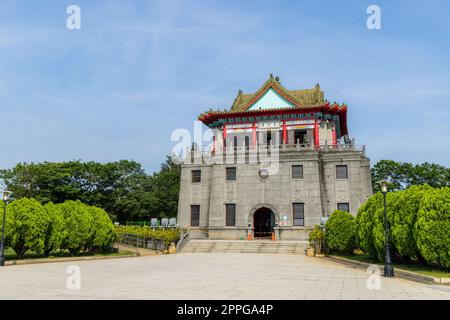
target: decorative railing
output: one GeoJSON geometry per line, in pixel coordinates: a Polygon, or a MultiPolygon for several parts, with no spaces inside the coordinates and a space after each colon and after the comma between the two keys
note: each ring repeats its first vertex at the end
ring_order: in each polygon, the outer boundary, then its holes
{"type": "Polygon", "coordinates": [[[365,155],[366,153],[365,146],[356,145],[353,138],[349,143],[327,144],[327,143],[317,146],[311,143],[307,143],[303,144],[299,143],[295,144],[273,144],[271,145],[261,144],[257,146],[241,146],[235,147],[231,145],[217,150],[201,150],[197,147],[186,151],[186,159],[190,159],[193,164],[209,157],[219,156],[223,155],[224,156],[233,154],[238,157],[241,156],[247,156],[250,154],[260,153],[269,155],[275,152],[284,153],[284,152],[303,151],[339,152],[349,151],[354,152],[359,152],[365,155]]]}
{"type": "Polygon", "coordinates": [[[154,250],[158,252],[162,252],[168,249],[168,245],[162,240],[152,238],[148,237],[140,236],[134,234],[130,234],[120,233],[116,242],[118,244],[145,249],[154,250]]]}

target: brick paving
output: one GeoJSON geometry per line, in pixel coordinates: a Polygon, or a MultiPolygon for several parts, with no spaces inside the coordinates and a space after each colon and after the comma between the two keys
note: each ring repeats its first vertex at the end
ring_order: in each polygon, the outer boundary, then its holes
{"type": "Polygon", "coordinates": [[[431,285],[418,283],[398,278],[380,278],[380,289],[370,290],[367,285],[369,273],[326,260],[297,254],[251,254],[229,253],[184,253],[173,255],[163,255],[105,260],[37,264],[31,265],[11,266],[0,268],[0,299],[450,299],[450,286],[431,285]],[[81,269],[81,290],[68,290],[66,283],[68,278],[67,267],[76,264],[81,269]]]}

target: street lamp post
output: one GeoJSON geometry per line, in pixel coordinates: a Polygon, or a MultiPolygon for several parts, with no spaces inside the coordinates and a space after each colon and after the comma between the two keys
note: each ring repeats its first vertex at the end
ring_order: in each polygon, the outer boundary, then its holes
{"type": "Polygon", "coordinates": [[[384,180],[380,182],[381,192],[383,193],[384,201],[384,208],[385,230],[385,245],[386,249],[385,256],[384,277],[393,277],[394,275],[394,269],[391,260],[390,252],[389,235],[389,230],[387,212],[387,204],[386,197],[388,190],[388,182],[384,180]]]}
{"type": "Polygon", "coordinates": [[[5,265],[4,248],[5,228],[6,220],[6,209],[7,203],[9,199],[10,192],[8,191],[4,191],[3,194],[4,210],[3,215],[2,230],[0,246],[0,266],[4,266],[5,265]]]}

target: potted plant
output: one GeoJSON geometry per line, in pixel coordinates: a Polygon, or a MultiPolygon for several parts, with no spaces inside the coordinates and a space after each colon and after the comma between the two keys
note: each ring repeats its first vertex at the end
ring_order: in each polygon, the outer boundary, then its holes
{"type": "Polygon", "coordinates": [[[322,256],[322,246],[324,239],[324,233],[322,229],[319,225],[315,225],[313,229],[309,234],[309,242],[314,253],[312,254],[317,256],[319,255],[322,256]]]}

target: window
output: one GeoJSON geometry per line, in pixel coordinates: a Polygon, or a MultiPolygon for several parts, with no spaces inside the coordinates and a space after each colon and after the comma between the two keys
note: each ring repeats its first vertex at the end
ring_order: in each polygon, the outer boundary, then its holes
{"type": "Polygon", "coordinates": [[[292,165],[292,179],[303,179],[303,165],[292,165]]]}
{"type": "Polygon", "coordinates": [[[245,137],[245,147],[247,147],[247,149],[250,145],[250,138],[247,134],[245,137]]]}
{"type": "Polygon", "coordinates": [[[193,227],[197,227],[199,226],[200,212],[200,205],[191,205],[191,226],[193,227]]]}
{"type": "Polygon", "coordinates": [[[294,143],[297,144],[305,144],[306,142],[307,131],[305,130],[294,130],[294,143]]]}
{"type": "Polygon", "coordinates": [[[229,181],[235,181],[236,179],[236,167],[228,167],[230,168],[226,168],[226,180],[229,181]]]}
{"type": "Polygon", "coordinates": [[[337,210],[345,211],[346,212],[350,212],[349,207],[349,203],[338,203],[337,206],[337,210]]]}
{"type": "Polygon", "coordinates": [[[192,183],[200,183],[201,181],[201,170],[192,170],[192,183]]]}
{"type": "Polygon", "coordinates": [[[293,203],[293,225],[296,226],[304,226],[304,203],[293,203]]]}
{"type": "Polygon", "coordinates": [[[238,138],[239,137],[235,136],[233,138],[233,147],[236,148],[238,147],[238,138]]]}
{"type": "Polygon", "coordinates": [[[236,205],[234,204],[226,204],[226,226],[235,226],[236,214],[236,205]]]}
{"type": "Polygon", "coordinates": [[[269,129],[266,133],[266,144],[269,145],[271,144],[272,140],[272,131],[270,130],[269,129]]]}
{"type": "Polygon", "coordinates": [[[336,179],[348,179],[348,170],[347,165],[337,165],[336,168],[336,179]]]}

